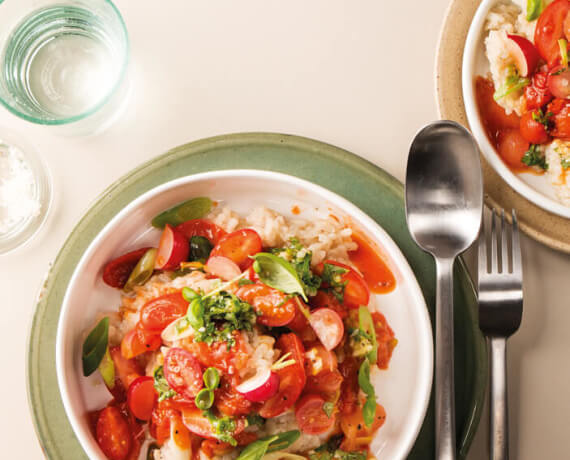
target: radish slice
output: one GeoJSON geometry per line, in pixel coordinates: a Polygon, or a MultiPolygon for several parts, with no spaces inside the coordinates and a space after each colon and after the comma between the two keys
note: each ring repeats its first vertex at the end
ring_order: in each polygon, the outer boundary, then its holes
{"type": "Polygon", "coordinates": [[[177,269],[181,263],[187,259],[189,252],[189,243],[185,236],[174,230],[171,226],[167,224],[164,229],[160,240],[158,250],[155,261],[155,268],[161,270],[170,270],[177,269]]]}
{"type": "Polygon", "coordinates": [[[325,348],[330,351],[336,347],[340,342],[344,334],[344,325],[339,315],[333,310],[329,308],[320,308],[310,313],[309,323],[314,330],[317,336],[325,348]]]}
{"type": "Polygon", "coordinates": [[[529,76],[535,69],[540,58],[538,51],[532,42],[524,37],[517,35],[508,34],[507,48],[509,53],[514,60],[515,64],[520,76],[525,77],[529,76]]]}
{"type": "Polygon", "coordinates": [[[231,280],[241,275],[241,271],[237,264],[231,260],[225,257],[221,256],[215,256],[209,258],[205,267],[206,271],[210,274],[214,276],[218,277],[224,280],[231,280]]]}
{"type": "Polygon", "coordinates": [[[237,391],[250,401],[255,402],[262,402],[268,400],[276,394],[279,388],[280,380],[279,375],[268,368],[259,371],[254,376],[238,385],[236,388],[237,391]]]}

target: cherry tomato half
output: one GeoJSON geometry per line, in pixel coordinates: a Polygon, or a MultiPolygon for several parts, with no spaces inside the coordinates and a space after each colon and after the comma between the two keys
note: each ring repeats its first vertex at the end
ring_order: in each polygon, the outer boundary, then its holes
{"type": "Polygon", "coordinates": [[[535,31],[534,42],[536,47],[543,58],[547,61],[549,66],[552,67],[558,63],[561,58],[558,40],[564,37],[565,32],[564,28],[564,24],[570,8],[570,2],[567,0],[556,0],[547,6],[538,18],[535,31]]]}
{"type": "Polygon", "coordinates": [[[527,141],[533,144],[542,144],[547,142],[551,139],[548,134],[544,125],[533,118],[533,114],[537,112],[527,112],[522,115],[520,123],[520,131],[523,138],[527,141]]]}
{"type": "Polygon", "coordinates": [[[501,158],[509,165],[515,168],[519,168],[523,166],[521,159],[529,148],[530,144],[522,135],[519,129],[508,129],[500,133],[498,140],[498,151],[501,158]]]}
{"type": "Polygon", "coordinates": [[[321,373],[336,371],[338,364],[337,359],[335,354],[319,344],[306,347],[305,358],[304,362],[306,374],[308,376],[315,376],[321,373]]]}
{"type": "Polygon", "coordinates": [[[155,351],[161,346],[162,342],[159,334],[153,333],[145,330],[139,322],[135,327],[124,336],[121,342],[121,352],[125,359],[130,359],[140,355],[148,351],[155,351]]]}
{"type": "Polygon", "coordinates": [[[207,238],[215,246],[226,233],[223,229],[218,226],[211,221],[206,219],[195,219],[187,221],[176,226],[175,230],[184,235],[189,240],[194,236],[201,236],[207,238]]]}
{"type": "Polygon", "coordinates": [[[545,105],[553,99],[553,96],[548,87],[548,74],[545,72],[536,72],[531,78],[531,83],[525,87],[524,92],[527,110],[539,109],[545,105]]]}
{"type": "Polygon", "coordinates": [[[191,353],[184,349],[180,348],[171,348],[166,355],[164,359],[164,375],[171,388],[177,392],[188,398],[194,398],[203,387],[203,375],[202,370],[198,361],[191,353]]]}
{"type": "Polygon", "coordinates": [[[314,393],[319,394],[326,399],[334,399],[338,397],[341,386],[343,382],[343,378],[339,371],[335,370],[336,371],[328,371],[322,372],[314,376],[308,376],[304,391],[310,393],[314,393]]]}
{"type": "Polygon", "coordinates": [[[327,308],[321,308],[312,312],[309,321],[317,336],[327,350],[333,350],[341,341],[344,335],[344,325],[342,320],[338,314],[334,310],[327,308]]]}
{"type": "Polygon", "coordinates": [[[141,309],[141,326],[148,331],[159,333],[171,323],[175,320],[185,315],[188,308],[188,303],[183,297],[180,291],[175,293],[167,294],[150,300],[141,309]]]}
{"type": "Polygon", "coordinates": [[[212,250],[209,257],[218,256],[224,256],[236,263],[242,271],[248,268],[254,261],[249,257],[262,251],[262,240],[256,231],[252,229],[241,229],[223,236],[212,250]]]}
{"type": "Polygon", "coordinates": [[[130,411],[137,419],[145,421],[150,420],[153,410],[157,400],[157,394],[154,387],[154,381],[153,377],[147,376],[142,376],[133,381],[129,387],[127,395],[127,403],[130,411]]]}
{"type": "Polygon", "coordinates": [[[103,273],[103,281],[109,286],[122,289],[126,283],[132,271],[142,257],[151,247],[146,247],[125,254],[107,263],[104,268],[103,273]]]}
{"type": "Polygon", "coordinates": [[[284,326],[289,323],[294,319],[296,312],[295,299],[287,299],[286,295],[282,292],[260,283],[241,286],[236,292],[236,296],[242,300],[252,305],[256,312],[262,315],[257,317],[257,322],[264,325],[272,327],[284,326]]]}
{"type": "Polygon", "coordinates": [[[110,460],[125,460],[129,454],[131,450],[133,442],[133,437],[128,422],[117,407],[109,406],[102,410],[98,418],[96,426],[96,439],[101,449],[110,460]]]}
{"type": "Polygon", "coordinates": [[[348,271],[341,276],[341,281],[347,283],[344,288],[343,304],[350,308],[357,308],[361,305],[368,305],[370,297],[370,291],[363,277],[353,269],[347,265],[331,260],[325,260],[323,264],[319,264],[316,270],[318,274],[321,274],[324,269],[324,263],[344,268],[348,271]]]}
{"type": "Polygon", "coordinates": [[[220,370],[224,373],[233,374],[244,368],[248,361],[251,350],[240,332],[234,330],[232,337],[234,341],[234,345],[228,349],[227,344],[221,341],[216,341],[209,345],[204,342],[190,342],[186,344],[186,347],[194,357],[196,357],[202,366],[207,367],[213,366],[220,370]]]}
{"type": "Polygon", "coordinates": [[[276,344],[276,348],[280,349],[282,354],[291,353],[288,359],[293,359],[295,363],[276,371],[280,378],[280,384],[278,393],[270,399],[264,403],[258,413],[265,418],[271,418],[281,414],[290,408],[295,404],[301,393],[306,382],[306,377],[304,369],[304,348],[299,338],[293,333],[282,334],[276,344]]]}
{"type": "Polygon", "coordinates": [[[225,375],[221,379],[219,388],[215,392],[215,405],[219,411],[223,414],[232,416],[237,415],[246,415],[252,411],[252,403],[248,400],[236,390],[237,380],[225,375]]]}
{"type": "Polygon", "coordinates": [[[314,394],[306,394],[296,403],[295,410],[295,416],[298,424],[301,431],[308,434],[315,435],[321,434],[329,430],[334,425],[335,419],[334,413],[329,416],[325,413],[323,406],[326,402],[321,396],[314,394]]]}

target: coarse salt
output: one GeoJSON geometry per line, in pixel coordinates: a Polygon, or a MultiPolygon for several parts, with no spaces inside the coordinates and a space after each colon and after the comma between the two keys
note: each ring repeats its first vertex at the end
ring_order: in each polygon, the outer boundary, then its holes
{"type": "Polygon", "coordinates": [[[27,221],[40,213],[41,206],[38,198],[36,182],[31,166],[19,148],[3,143],[0,139],[0,237],[5,236],[15,231],[27,221]]]}

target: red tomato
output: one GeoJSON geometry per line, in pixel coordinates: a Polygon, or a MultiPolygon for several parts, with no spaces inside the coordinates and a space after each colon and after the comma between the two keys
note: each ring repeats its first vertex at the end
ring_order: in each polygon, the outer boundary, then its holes
{"type": "Polygon", "coordinates": [[[328,308],[334,311],[344,320],[348,315],[347,307],[340,303],[339,301],[331,292],[323,290],[319,290],[316,295],[310,299],[310,303],[312,307],[317,308],[328,308]]]}
{"type": "Polygon", "coordinates": [[[564,67],[560,65],[552,69],[548,77],[548,88],[553,96],[554,98],[570,99],[570,71],[564,67]]]}
{"type": "Polygon", "coordinates": [[[556,0],[547,6],[538,18],[535,31],[534,42],[536,47],[543,58],[547,61],[549,66],[552,67],[558,63],[561,58],[558,40],[564,37],[564,24],[570,8],[570,2],[567,0],[556,0]]]}
{"type": "Polygon", "coordinates": [[[392,329],[389,325],[384,315],[378,312],[372,313],[374,323],[378,348],[377,359],[377,366],[381,369],[387,369],[394,349],[398,342],[392,329]]]}
{"type": "Polygon", "coordinates": [[[342,450],[351,451],[360,449],[363,444],[368,444],[370,437],[376,431],[384,424],[386,417],[386,413],[382,405],[377,404],[374,420],[371,426],[367,427],[364,422],[361,408],[356,408],[351,414],[343,415],[341,418],[341,429],[345,435],[345,438],[340,447],[342,450]]]}
{"type": "MultiPolygon", "coordinates": [[[[203,411],[197,409],[189,409],[182,411],[182,419],[185,426],[193,433],[207,439],[216,439],[215,433],[209,420],[203,415],[203,411]]],[[[234,437],[240,434],[247,427],[247,422],[242,418],[235,418],[236,428],[233,434],[234,437]]]]}
{"type": "Polygon", "coordinates": [[[188,398],[194,398],[203,387],[203,375],[202,370],[198,361],[191,353],[184,349],[180,348],[171,348],[166,355],[164,359],[164,375],[171,388],[177,392],[188,398]]]}
{"type": "Polygon", "coordinates": [[[107,263],[104,268],[103,273],[103,281],[111,287],[122,289],[127,281],[132,271],[138,262],[150,247],[146,247],[125,254],[107,263]]]}
{"type": "Polygon", "coordinates": [[[548,87],[548,74],[545,72],[536,72],[531,78],[531,83],[525,87],[524,92],[527,110],[539,109],[553,99],[553,96],[548,87]]]}
{"type": "Polygon", "coordinates": [[[288,328],[295,332],[302,341],[303,342],[312,342],[316,340],[316,335],[305,316],[301,311],[297,302],[299,302],[306,312],[311,310],[309,308],[298,296],[295,302],[295,315],[293,319],[287,325],[288,328]]]}
{"type": "Polygon", "coordinates": [[[201,236],[207,238],[215,246],[221,238],[227,233],[224,230],[212,222],[206,219],[194,219],[182,223],[175,227],[176,231],[182,234],[189,240],[194,236],[201,236]]]}
{"type": "Polygon", "coordinates": [[[142,376],[133,381],[129,387],[127,395],[127,403],[130,411],[137,419],[145,421],[150,420],[153,410],[157,400],[157,394],[154,388],[154,381],[153,377],[147,376],[142,376]]]}
{"type": "Polygon", "coordinates": [[[249,401],[234,388],[238,384],[236,380],[224,375],[221,379],[219,388],[215,392],[215,405],[221,413],[232,416],[237,415],[248,415],[252,410],[252,403],[249,401]]]}
{"type": "Polygon", "coordinates": [[[225,342],[214,342],[209,345],[203,342],[190,342],[186,344],[186,348],[196,357],[202,366],[206,367],[213,366],[225,373],[234,374],[245,367],[249,358],[251,352],[250,348],[238,331],[234,331],[232,335],[235,343],[229,350],[225,342]]]}
{"type": "Polygon", "coordinates": [[[508,116],[505,111],[494,99],[495,88],[491,80],[478,76],[475,83],[477,101],[477,105],[488,136],[495,143],[498,133],[507,128],[519,128],[520,120],[516,113],[512,112],[508,116]]]}
{"type": "Polygon", "coordinates": [[[344,325],[342,320],[338,314],[334,310],[326,308],[321,308],[312,312],[309,321],[317,336],[327,350],[333,350],[341,341],[344,335],[344,325]]]}
{"type": "Polygon", "coordinates": [[[334,425],[335,419],[334,413],[329,416],[326,414],[323,408],[325,401],[321,396],[314,394],[306,394],[297,403],[295,409],[295,414],[297,422],[301,431],[308,434],[313,435],[321,434],[329,430],[334,425]]]}
{"type": "Polygon", "coordinates": [[[125,460],[130,453],[133,443],[133,437],[128,422],[117,407],[109,406],[102,410],[98,418],[96,429],[96,438],[99,445],[105,456],[112,460],[125,460]]]}
{"type": "Polygon", "coordinates": [[[353,269],[347,265],[331,260],[325,260],[323,264],[319,264],[316,270],[318,274],[321,274],[324,269],[324,264],[329,264],[344,268],[348,271],[341,276],[341,280],[347,283],[344,288],[343,304],[351,308],[357,308],[361,305],[367,305],[369,301],[370,295],[369,289],[363,277],[353,269]]]}
{"type": "Polygon", "coordinates": [[[129,388],[130,384],[139,377],[143,375],[143,370],[137,361],[133,359],[128,359],[123,356],[120,347],[111,347],[109,351],[114,364],[116,375],[116,379],[118,378],[124,388],[125,389],[129,388]]]}
{"type": "Polygon", "coordinates": [[[563,99],[554,99],[547,107],[546,112],[552,112],[553,114],[550,120],[553,122],[553,128],[550,133],[552,137],[566,139],[570,139],[570,101],[563,99]]]}
{"type": "Polygon", "coordinates": [[[180,416],[179,412],[171,408],[167,399],[158,403],[152,412],[151,419],[149,423],[149,429],[150,433],[156,440],[159,446],[162,446],[170,437],[171,432],[170,427],[171,419],[177,415],[180,416]]]}
{"type": "Polygon", "coordinates": [[[498,152],[502,159],[509,165],[516,168],[519,168],[523,166],[521,159],[529,148],[531,144],[525,139],[524,139],[519,129],[509,129],[500,133],[498,141],[498,152]]]}
{"type": "Polygon", "coordinates": [[[264,403],[258,413],[265,418],[271,418],[281,414],[294,405],[301,393],[306,382],[306,377],[304,369],[304,348],[299,338],[293,333],[282,334],[276,344],[276,348],[280,349],[282,354],[291,353],[289,359],[295,360],[295,363],[291,365],[276,371],[280,378],[280,385],[278,393],[273,397],[264,403]]]}
{"type": "Polygon", "coordinates": [[[547,142],[551,139],[548,134],[544,125],[533,118],[533,114],[537,112],[525,112],[521,118],[520,127],[520,131],[523,138],[527,141],[533,144],[542,144],[547,142]]]}
{"type": "Polygon", "coordinates": [[[257,232],[252,229],[241,229],[226,235],[221,238],[211,252],[210,256],[223,256],[228,258],[237,264],[242,271],[248,268],[254,261],[249,257],[262,251],[262,241],[257,232]]]}
{"type": "Polygon", "coordinates": [[[183,235],[175,230],[167,223],[162,234],[160,240],[155,262],[155,268],[161,270],[173,270],[178,268],[181,262],[186,261],[188,257],[190,248],[188,239],[183,235]]]}
{"type": "Polygon", "coordinates": [[[171,323],[175,320],[185,315],[188,308],[188,303],[183,297],[180,291],[175,293],[167,294],[148,301],[141,309],[141,318],[140,322],[143,328],[151,332],[159,333],[171,323]]]}
{"type": "Polygon", "coordinates": [[[337,370],[331,372],[331,371],[322,372],[314,376],[308,376],[304,391],[307,392],[320,394],[327,399],[335,399],[338,395],[343,382],[343,378],[339,371],[337,370]]]}
{"type": "Polygon", "coordinates": [[[255,284],[245,285],[239,288],[236,292],[236,296],[253,306],[257,313],[262,315],[257,317],[257,322],[264,325],[272,327],[284,326],[289,323],[294,319],[296,311],[295,299],[288,300],[285,294],[264,284],[259,283],[255,284]]]}
{"type": "Polygon", "coordinates": [[[307,377],[308,376],[314,376],[321,373],[335,371],[338,365],[336,355],[321,345],[319,344],[308,347],[305,353],[305,357],[304,364],[307,377]]]}
{"type": "Polygon", "coordinates": [[[137,323],[137,326],[127,333],[123,338],[121,342],[121,352],[126,359],[130,359],[140,355],[148,351],[155,351],[161,346],[162,342],[159,334],[150,332],[141,327],[140,323],[137,323]]]}
{"type": "Polygon", "coordinates": [[[339,364],[339,370],[343,378],[341,388],[341,412],[344,414],[350,414],[359,407],[358,397],[360,390],[358,382],[358,373],[360,365],[359,361],[350,355],[339,364]]]}

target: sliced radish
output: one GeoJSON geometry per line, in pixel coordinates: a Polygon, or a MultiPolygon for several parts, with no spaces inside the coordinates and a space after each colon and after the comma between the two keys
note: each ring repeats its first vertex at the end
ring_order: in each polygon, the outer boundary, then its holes
{"type": "Polygon", "coordinates": [[[155,268],[161,270],[170,270],[178,268],[181,262],[185,261],[188,257],[189,251],[189,243],[185,236],[174,230],[168,223],[165,227],[161,236],[155,262],[155,268]]]}
{"type": "Polygon", "coordinates": [[[338,314],[333,310],[329,308],[320,308],[310,313],[309,323],[314,330],[317,336],[326,349],[330,351],[336,347],[340,342],[344,334],[344,325],[342,320],[338,314]]]}
{"type": "Polygon", "coordinates": [[[540,58],[540,55],[533,43],[524,37],[518,35],[508,34],[507,48],[509,53],[514,60],[515,64],[520,76],[527,77],[535,70],[540,58]]]}
{"type": "Polygon", "coordinates": [[[236,387],[237,391],[250,401],[255,402],[262,402],[268,400],[276,394],[279,388],[280,382],[280,378],[278,374],[267,368],[259,371],[253,376],[236,387]]]}
{"type": "Polygon", "coordinates": [[[210,274],[214,276],[218,277],[224,280],[231,280],[241,275],[241,271],[238,265],[230,259],[223,256],[214,256],[209,258],[205,267],[206,271],[210,274]]]}

